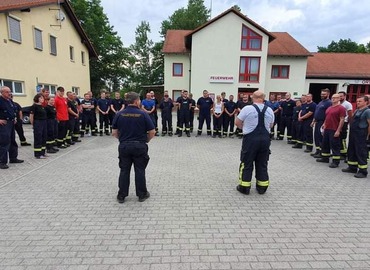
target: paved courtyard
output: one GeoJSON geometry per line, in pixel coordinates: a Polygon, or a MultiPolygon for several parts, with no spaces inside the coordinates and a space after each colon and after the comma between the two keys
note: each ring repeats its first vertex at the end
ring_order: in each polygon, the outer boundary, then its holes
{"type": "MultiPolygon", "coordinates": [[[[198,138],[190,137],[155,137],[149,145],[151,158],[147,171],[148,188],[152,196],[143,203],[137,201],[132,182],[130,195],[123,204],[117,204],[116,199],[118,173],[117,140],[109,136],[84,138],[82,142],[44,160],[34,160],[31,147],[20,147],[19,158],[25,159],[25,164],[11,164],[9,170],[0,170],[0,269],[138,269],[142,270],[193,269],[370,269],[370,179],[357,179],[340,171],[345,164],[336,169],[329,169],[326,164],[320,164],[301,150],[292,149],[285,141],[273,141],[269,168],[271,185],[265,195],[258,195],[254,189],[248,197],[236,192],[241,139],[215,139],[204,136],[198,138]]],[[[26,133],[30,142],[32,137],[30,126],[26,126],[26,133]]]]}

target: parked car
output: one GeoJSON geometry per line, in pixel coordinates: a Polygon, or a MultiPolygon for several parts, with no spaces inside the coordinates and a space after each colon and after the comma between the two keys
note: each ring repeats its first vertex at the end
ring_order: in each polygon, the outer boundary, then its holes
{"type": "Polygon", "coordinates": [[[25,106],[27,107],[23,107],[22,110],[23,117],[22,120],[24,124],[30,124],[30,114],[31,106],[25,106]]]}

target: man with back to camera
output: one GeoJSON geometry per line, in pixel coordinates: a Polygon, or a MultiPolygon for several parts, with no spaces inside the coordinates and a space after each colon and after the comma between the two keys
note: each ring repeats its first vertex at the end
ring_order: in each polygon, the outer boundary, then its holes
{"type": "Polygon", "coordinates": [[[151,119],[147,113],[140,109],[141,108],[140,95],[134,92],[128,92],[127,99],[128,106],[123,110],[117,113],[113,121],[113,126],[112,135],[119,139],[119,161],[120,173],[118,186],[119,188],[117,199],[119,203],[123,203],[129,193],[130,177],[130,172],[133,163],[135,170],[135,179],[136,193],[141,203],[151,196],[147,190],[146,181],[145,170],[149,161],[148,151],[148,147],[147,143],[155,136],[155,127],[151,119]]]}
{"type": "Polygon", "coordinates": [[[270,130],[274,122],[274,114],[271,108],[264,104],[265,94],[261,91],[257,90],[252,94],[253,104],[250,106],[245,106],[236,118],[235,123],[243,132],[243,138],[239,171],[239,184],[236,189],[241,193],[248,195],[250,191],[253,168],[254,165],[256,169],[256,189],[259,194],[264,194],[269,186],[269,178],[267,168],[270,151],[270,130]]]}

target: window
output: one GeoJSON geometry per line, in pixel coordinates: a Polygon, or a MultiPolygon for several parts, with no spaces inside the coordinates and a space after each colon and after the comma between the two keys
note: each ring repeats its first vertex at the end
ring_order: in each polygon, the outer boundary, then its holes
{"type": "Polygon", "coordinates": [[[57,50],[56,37],[50,35],[50,54],[55,55],[56,57],[57,53],[57,50]]]}
{"type": "Polygon", "coordinates": [[[181,63],[173,63],[173,76],[179,76],[179,77],[183,76],[183,64],[181,63]]]}
{"type": "Polygon", "coordinates": [[[74,92],[78,97],[79,95],[79,89],[81,88],[77,87],[72,87],[72,92],[74,92]]]}
{"type": "Polygon", "coordinates": [[[288,79],[289,77],[289,71],[290,67],[289,66],[285,66],[273,65],[272,67],[271,78],[281,78],[288,79]]]}
{"type": "Polygon", "coordinates": [[[260,59],[259,57],[241,57],[240,62],[239,78],[239,82],[258,82],[259,80],[260,59]]]}
{"type": "Polygon", "coordinates": [[[74,48],[75,47],[71,46],[69,47],[70,59],[70,60],[74,62],[74,48]]]}
{"type": "Polygon", "coordinates": [[[34,28],[34,37],[35,45],[35,49],[42,50],[43,50],[42,33],[42,31],[36,28],[34,28]]]}
{"type": "Polygon", "coordinates": [[[244,25],[243,24],[242,31],[241,46],[241,50],[261,50],[262,46],[262,37],[244,25]]]}
{"type": "Polygon", "coordinates": [[[82,65],[85,65],[85,52],[81,51],[81,59],[82,65]]]}
{"type": "Polygon", "coordinates": [[[23,89],[23,83],[19,81],[6,80],[0,79],[0,86],[6,86],[10,88],[13,94],[24,94],[23,89]]]}
{"type": "Polygon", "coordinates": [[[21,33],[20,22],[21,21],[13,17],[8,16],[9,37],[10,40],[20,43],[22,42],[21,33]]]}
{"type": "Polygon", "coordinates": [[[49,90],[50,94],[50,95],[55,96],[56,92],[57,85],[56,87],[56,85],[44,84],[38,84],[38,88],[42,89],[43,88],[49,90]]]}

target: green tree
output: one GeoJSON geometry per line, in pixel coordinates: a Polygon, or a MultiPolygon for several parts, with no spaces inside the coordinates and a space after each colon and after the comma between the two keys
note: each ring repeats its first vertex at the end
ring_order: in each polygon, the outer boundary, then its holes
{"type": "Polygon", "coordinates": [[[79,19],[81,24],[99,55],[98,59],[91,59],[90,62],[91,89],[96,96],[101,88],[108,88],[112,90],[119,90],[125,82],[125,77],[129,76],[129,71],[127,67],[127,62],[130,62],[128,49],[123,47],[123,44],[120,38],[109,23],[108,19],[102,8],[100,0],[70,0],[76,14],[79,19]]]}
{"type": "Polygon", "coordinates": [[[148,22],[142,21],[136,29],[135,33],[136,35],[134,44],[130,46],[131,55],[135,60],[131,68],[132,72],[131,85],[130,84],[131,89],[135,91],[139,91],[141,85],[148,85],[152,84],[152,59],[153,41],[149,37],[150,31],[150,26],[148,22]]]}
{"type": "Polygon", "coordinates": [[[186,8],[181,8],[175,11],[167,20],[163,21],[161,25],[161,29],[160,33],[162,37],[165,37],[167,30],[173,29],[184,30],[193,30],[202,25],[208,21],[210,17],[210,10],[205,7],[203,0],[188,0],[188,4],[186,8]]]}
{"type": "Polygon", "coordinates": [[[338,52],[343,53],[347,52],[358,53],[370,53],[370,41],[366,46],[363,44],[359,44],[355,42],[350,39],[341,39],[337,42],[333,41],[326,47],[324,47],[318,46],[318,52],[338,52]]]}

